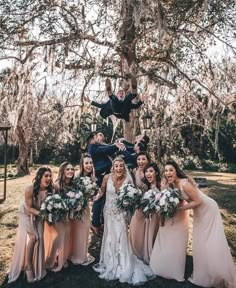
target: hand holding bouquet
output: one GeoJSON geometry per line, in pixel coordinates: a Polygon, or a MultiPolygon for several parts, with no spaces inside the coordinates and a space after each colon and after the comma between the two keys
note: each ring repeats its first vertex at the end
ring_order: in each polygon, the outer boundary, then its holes
{"type": "Polygon", "coordinates": [[[74,180],[74,184],[76,188],[80,190],[86,198],[90,199],[92,198],[98,193],[99,189],[96,183],[95,179],[92,178],[87,176],[81,176],[83,177],[79,177],[74,180]]]}
{"type": "Polygon", "coordinates": [[[140,200],[142,196],[142,191],[134,186],[133,184],[126,184],[119,189],[117,193],[117,200],[116,205],[118,209],[128,215],[133,215],[136,209],[140,207],[140,200]]]}
{"type": "Polygon", "coordinates": [[[65,200],[69,210],[69,218],[73,220],[74,219],[81,219],[83,212],[83,211],[87,206],[87,201],[82,192],[78,190],[72,189],[72,190],[66,193],[66,198],[65,200]]]}
{"type": "Polygon", "coordinates": [[[142,198],[141,199],[140,205],[144,214],[145,214],[146,218],[147,218],[151,219],[153,212],[159,213],[160,210],[159,203],[161,197],[161,193],[151,189],[150,189],[144,193],[142,198]]]}
{"type": "Polygon", "coordinates": [[[177,205],[180,203],[180,197],[179,190],[175,188],[174,189],[170,188],[166,189],[161,191],[161,197],[159,201],[159,206],[160,208],[159,213],[165,218],[169,218],[173,217],[176,212],[177,205]]]}
{"type": "Polygon", "coordinates": [[[61,197],[60,195],[57,194],[50,196],[48,196],[45,200],[41,205],[40,210],[40,215],[44,221],[45,219],[49,224],[50,225],[54,225],[55,223],[56,222],[61,221],[68,211],[68,208],[65,201],[61,197]]]}

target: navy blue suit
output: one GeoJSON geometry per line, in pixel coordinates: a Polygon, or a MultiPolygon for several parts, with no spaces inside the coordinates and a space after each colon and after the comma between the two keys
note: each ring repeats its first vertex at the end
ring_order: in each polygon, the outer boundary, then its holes
{"type": "Polygon", "coordinates": [[[133,152],[135,153],[130,153],[127,148],[127,150],[123,151],[120,151],[120,153],[124,156],[124,160],[129,170],[132,170],[138,165],[136,164],[137,160],[137,153],[133,152]]]}
{"type": "MultiPolygon", "coordinates": [[[[95,175],[97,179],[97,183],[99,187],[101,186],[104,175],[109,173],[111,169],[112,165],[112,162],[110,157],[114,155],[114,153],[119,149],[113,144],[102,144],[96,143],[98,144],[89,144],[88,148],[88,152],[91,156],[93,160],[95,171],[95,175]]],[[[92,221],[92,225],[96,227],[100,227],[102,220],[102,210],[104,203],[105,198],[101,197],[100,199],[94,202],[92,211],[93,211],[92,221]]]]}
{"type": "Polygon", "coordinates": [[[93,101],[92,100],[91,105],[95,106],[96,107],[101,108],[100,112],[100,116],[104,119],[108,118],[107,117],[112,115],[113,113],[111,105],[111,101],[109,99],[108,101],[104,103],[100,103],[93,101]]]}
{"type": "Polygon", "coordinates": [[[113,94],[108,96],[110,98],[107,102],[103,103],[98,103],[94,101],[91,102],[91,106],[92,105],[96,107],[101,108],[100,113],[101,117],[105,119],[113,114],[118,118],[123,119],[128,122],[129,122],[129,115],[132,109],[136,109],[140,107],[143,103],[140,99],[137,103],[132,103],[132,100],[138,95],[136,94],[129,93],[124,99],[125,100],[119,100],[117,96],[113,94]]]}

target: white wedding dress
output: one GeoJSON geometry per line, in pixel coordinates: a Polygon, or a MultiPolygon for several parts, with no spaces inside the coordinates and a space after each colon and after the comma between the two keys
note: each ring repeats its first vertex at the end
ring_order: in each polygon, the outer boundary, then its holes
{"type": "MultiPolygon", "coordinates": [[[[151,278],[155,277],[151,269],[136,257],[132,252],[131,246],[129,242],[127,232],[124,214],[118,210],[115,205],[117,196],[110,173],[108,180],[106,192],[106,200],[104,208],[104,232],[103,236],[99,263],[95,264],[93,267],[95,271],[100,273],[99,277],[102,279],[111,280],[118,279],[120,282],[125,283],[124,282],[135,285],[144,283],[151,278]]],[[[123,184],[123,185],[131,182],[129,177],[127,177],[123,184]]]]}

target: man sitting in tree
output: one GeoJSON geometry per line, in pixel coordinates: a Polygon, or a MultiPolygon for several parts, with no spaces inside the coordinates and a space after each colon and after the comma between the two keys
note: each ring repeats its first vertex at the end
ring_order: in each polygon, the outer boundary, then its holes
{"type": "Polygon", "coordinates": [[[126,96],[124,90],[119,90],[117,95],[113,94],[112,92],[111,81],[107,78],[105,83],[107,92],[110,99],[105,103],[98,103],[94,101],[91,102],[91,104],[99,108],[101,108],[100,113],[101,117],[105,119],[106,118],[111,115],[115,115],[118,118],[123,119],[128,122],[129,122],[129,115],[132,109],[136,109],[140,107],[143,103],[140,99],[137,103],[132,103],[132,101],[137,95],[137,82],[135,77],[131,77],[131,89],[130,91],[126,96]]]}

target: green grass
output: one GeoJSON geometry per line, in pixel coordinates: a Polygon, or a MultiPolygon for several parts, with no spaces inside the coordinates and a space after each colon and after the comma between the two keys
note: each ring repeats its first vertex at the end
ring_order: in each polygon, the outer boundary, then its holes
{"type": "MultiPolygon", "coordinates": [[[[23,197],[23,189],[27,183],[31,182],[33,175],[12,180],[8,182],[8,191],[6,203],[0,205],[0,245],[1,249],[0,268],[0,279],[1,287],[15,287],[19,288],[28,287],[37,287],[41,288],[45,287],[56,288],[98,288],[109,287],[125,288],[133,286],[126,284],[122,284],[117,281],[108,281],[102,280],[98,277],[97,273],[93,271],[91,265],[86,267],[80,265],[75,266],[70,263],[68,267],[57,273],[49,272],[46,277],[39,282],[33,284],[29,284],[24,280],[22,275],[14,284],[8,285],[7,280],[6,273],[13,251],[16,230],[18,218],[17,213],[18,204],[23,197]]],[[[208,195],[216,200],[219,205],[224,224],[226,236],[234,259],[236,262],[236,233],[235,229],[236,219],[236,174],[209,172],[191,172],[191,176],[204,176],[208,178],[209,187],[202,190],[208,195]]],[[[171,280],[167,280],[157,276],[155,279],[148,282],[143,286],[136,287],[159,288],[176,288],[181,287],[185,288],[198,287],[186,281],[182,284],[171,280]]],[[[92,232],[90,235],[91,239],[89,248],[89,252],[95,257],[98,262],[101,242],[101,238],[96,237],[92,232]]],[[[186,280],[192,271],[191,242],[192,240],[190,236],[186,266],[186,280]]],[[[59,168],[53,167],[54,174],[59,168]]]]}

